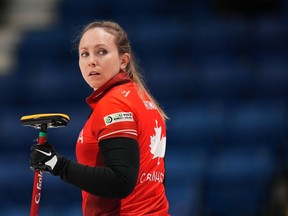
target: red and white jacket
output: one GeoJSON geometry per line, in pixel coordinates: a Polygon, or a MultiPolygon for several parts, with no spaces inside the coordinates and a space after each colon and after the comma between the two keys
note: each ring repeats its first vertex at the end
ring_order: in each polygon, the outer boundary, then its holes
{"type": "Polygon", "coordinates": [[[140,152],[140,166],[137,183],[131,194],[122,199],[114,199],[101,197],[82,191],[82,207],[84,216],[108,215],[139,216],[144,215],[165,216],[169,215],[168,211],[169,205],[165,193],[163,182],[165,176],[164,159],[166,144],[166,129],[165,124],[159,112],[153,103],[148,99],[147,95],[143,94],[143,99],[138,95],[138,86],[123,73],[119,73],[100,88],[95,91],[87,98],[87,102],[92,109],[92,113],[80,133],[76,147],[76,155],[79,163],[90,166],[104,166],[98,144],[102,140],[115,137],[126,137],[135,139],[138,141],[140,152]]]}

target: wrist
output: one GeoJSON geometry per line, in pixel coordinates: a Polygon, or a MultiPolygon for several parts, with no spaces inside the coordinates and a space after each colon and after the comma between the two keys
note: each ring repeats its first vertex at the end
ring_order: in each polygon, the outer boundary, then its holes
{"type": "Polygon", "coordinates": [[[54,168],[51,172],[54,176],[58,176],[62,174],[65,170],[66,164],[68,163],[68,159],[65,158],[65,157],[58,155],[57,157],[57,161],[54,167],[54,168]]]}

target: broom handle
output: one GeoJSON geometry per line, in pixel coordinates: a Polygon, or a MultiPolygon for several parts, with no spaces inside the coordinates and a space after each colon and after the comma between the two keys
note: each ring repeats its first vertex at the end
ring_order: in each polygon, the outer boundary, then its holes
{"type": "MultiPolygon", "coordinates": [[[[30,216],[38,216],[39,208],[40,204],[41,192],[42,185],[43,171],[37,170],[34,173],[34,179],[32,196],[30,214],[30,216]]],[[[45,124],[43,125],[41,125],[41,130],[39,133],[38,140],[38,144],[44,144],[47,140],[47,125],[45,124]]]]}

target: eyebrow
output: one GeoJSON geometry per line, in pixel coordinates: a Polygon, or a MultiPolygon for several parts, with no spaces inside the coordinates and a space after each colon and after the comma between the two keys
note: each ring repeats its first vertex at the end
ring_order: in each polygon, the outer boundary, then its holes
{"type": "MultiPolygon", "coordinates": [[[[97,44],[92,48],[97,48],[103,46],[108,46],[106,44],[102,43],[98,44],[97,44]]],[[[88,48],[85,46],[81,47],[79,47],[79,51],[81,49],[83,49],[87,50],[88,48]]]]}

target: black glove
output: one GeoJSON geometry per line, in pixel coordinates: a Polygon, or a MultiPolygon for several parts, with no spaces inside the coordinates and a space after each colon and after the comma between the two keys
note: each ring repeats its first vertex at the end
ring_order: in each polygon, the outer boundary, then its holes
{"type": "Polygon", "coordinates": [[[47,142],[44,144],[36,144],[31,147],[31,154],[30,165],[31,169],[36,170],[40,170],[49,172],[53,174],[53,175],[57,175],[58,174],[58,170],[56,168],[56,164],[58,163],[59,159],[59,157],[53,147],[53,146],[47,142]]]}

